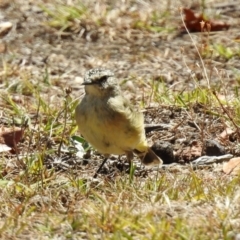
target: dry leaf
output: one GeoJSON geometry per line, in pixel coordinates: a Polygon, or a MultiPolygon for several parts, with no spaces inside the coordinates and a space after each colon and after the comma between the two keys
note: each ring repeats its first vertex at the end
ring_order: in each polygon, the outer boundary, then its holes
{"type": "Polygon", "coordinates": [[[229,162],[224,163],[223,168],[223,172],[227,174],[229,174],[236,175],[240,173],[240,157],[235,157],[237,158],[233,158],[228,161],[229,162]]]}
{"type": "MultiPolygon", "coordinates": [[[[214,20],[208,20],[202,15],[204,14],[198,14],[194,13],[191,9],[184,8],[183,11],[183,12],[185,15],[184,21],[188,30],[191,32],[200,32],[203,30],[212,31],[221,31],[229,29],[230,25],[222,22],[218,22],[214,20]],[[202,25],[204,25],[203,29],[201,28],[201,24],[199,23],[205,23],[202,25]],[[210,29],[207,29],[209,24],[210,24],[210,29]]],[[[185,29],[184,25],[181,29],[185,30],[185,29]]]]}
{"type": "Polygon", "coordinates": [[[12,149],[16,150],[16,146],[18,142],[22,139],[24,131],[24,129],[17,127],[7,128],[2,126],[1,128],[0,126],[0,152],[8,151],[11,149],[12,149]]]}
{"type": "Polygon", "coordinates": [[[234,41],[239,43],[240,41],[240,36],[238,35],[234,40],[234,41]]]}
{"type": "Polygon", "coordinates": [[[222,141],[224,142],[229,140],[229,137],[234,133],[236,132],[234,130],[230,128],[226,128],[224,131],[219,134],[218,138],[222,141]]]}

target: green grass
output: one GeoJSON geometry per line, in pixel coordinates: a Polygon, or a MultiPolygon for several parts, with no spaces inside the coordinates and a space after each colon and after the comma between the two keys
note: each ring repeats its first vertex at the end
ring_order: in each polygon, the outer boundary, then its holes
{"type": "Polygon", "coordinates": [[[216,55],[217,56],[225,60],[229,60],[233,58],[234,57],[238,57],[239,59],[240,55],[240,50],[239,46],[238,48],[227,47],[221,44],[217,44],[215,45],[214,46],[214,47],[216,55]]]}
{"type": "Polygon", "coordinates": [[[53,10],[49,9],[43,5],[41,7],[45,13],[49,16],[51,20],[49,20],[47,24],[52,27],[59,29],[62,31],[66,31],[73,30],[78,23],[77,19],[78,20],[83,20],[85,19],[87,14],[88,14],[87,9],[83,4],[79,3],[77,4],[79,5],[75,6],[57,5],[53,10]]]}
{"type": "Polygon", "coordinates": [[[105,26],[117,28],[121,28],[121,23],[117,23],[122,16],[129,21],[128,27],[134,29],[138,29],[152,32],[157,33],[169,33],[174,31],[177,27],[172,26],[168,20],[170,15],[167,10],[162,13],[153,9],[151,11],[147,16],[138,11],[123,11],[119,10],[115,15],[111,13],[117,9],[114,6],[102,7],[100,11],[95,11],[97,10],[81,3],[82,2],[78,2],[72,6],[61,4],[56,5],[53,7],[51,9],[43,5],[41,7],[49,19],[45,24],[49,26],[57,29],[64,32],[68,32],[77,33],[83,29],[88,30],[87,25],[97,28],[103,26],[105,26]],[[112,18],[109,22],[108,18],[112,18]]]}

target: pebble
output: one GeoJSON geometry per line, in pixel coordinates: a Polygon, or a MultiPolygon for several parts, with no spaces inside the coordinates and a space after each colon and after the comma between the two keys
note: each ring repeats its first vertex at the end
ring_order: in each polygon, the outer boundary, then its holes
{"type": "Polygon", "coordinates": [[[168,164],[176,162],[175,161],[173,150],[172,144],[168,143],[170,142],[160,141],[155,142],[153,146],[151,148],[156,154],[158,156],[163,160],[164,164],[168,164]]]}
{"type": "Polygon", "coordinates": [[[9,32],[12,28],[13,24],[10,22],[3,22],[1,23],[0,24],[0,37],[2,37],[9,33],[9,32]]]}

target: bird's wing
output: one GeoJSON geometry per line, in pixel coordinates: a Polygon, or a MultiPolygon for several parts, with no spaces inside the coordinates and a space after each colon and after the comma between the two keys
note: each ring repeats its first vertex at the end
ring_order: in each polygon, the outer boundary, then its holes
{"type": "Polygon", "coordinates": [[[142,112],[138,111],[134,111],[133,107],[127,99],[120,95],[113,98],[109,99],[108,104],[109,104],[109,108],[113,110],[116,114],[118,114],[122,117],[130,122],[130,125],[134,125],[137,128],[144,128],[144,118],[142,112]]]}
{"type": "Polygon", "coordinates": [[[134,145],[137,146],[135,144],[146,145],[146,140],[144,126],[144,118],[142,112],[140,112],[134,111],[129,101],[122,96],[118,95],[120,96],[116,96],[113,98],[109,99],[108,103],[112,113],[112,117],[115,119],[111,123],[116,126],[117,129],[122,129],[121,135],[125,136],[126,141],[130,141],[134,142],[133,146],[134,145]]]}

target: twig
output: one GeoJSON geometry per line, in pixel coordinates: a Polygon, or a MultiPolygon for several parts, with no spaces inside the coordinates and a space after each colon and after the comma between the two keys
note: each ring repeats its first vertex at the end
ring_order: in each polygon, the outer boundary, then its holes
{"type": "Polygon", "coordinates": [[[219,99],[215,91],[212,91],[213,94],[217,100],[219,104],[228,117],[235,127],[237,131],[238,136],[240,139],[240,133],[239,129],[240,131],[239,127],[235,122],[232,117],[227,110],[223,105],[219,99]]]}

